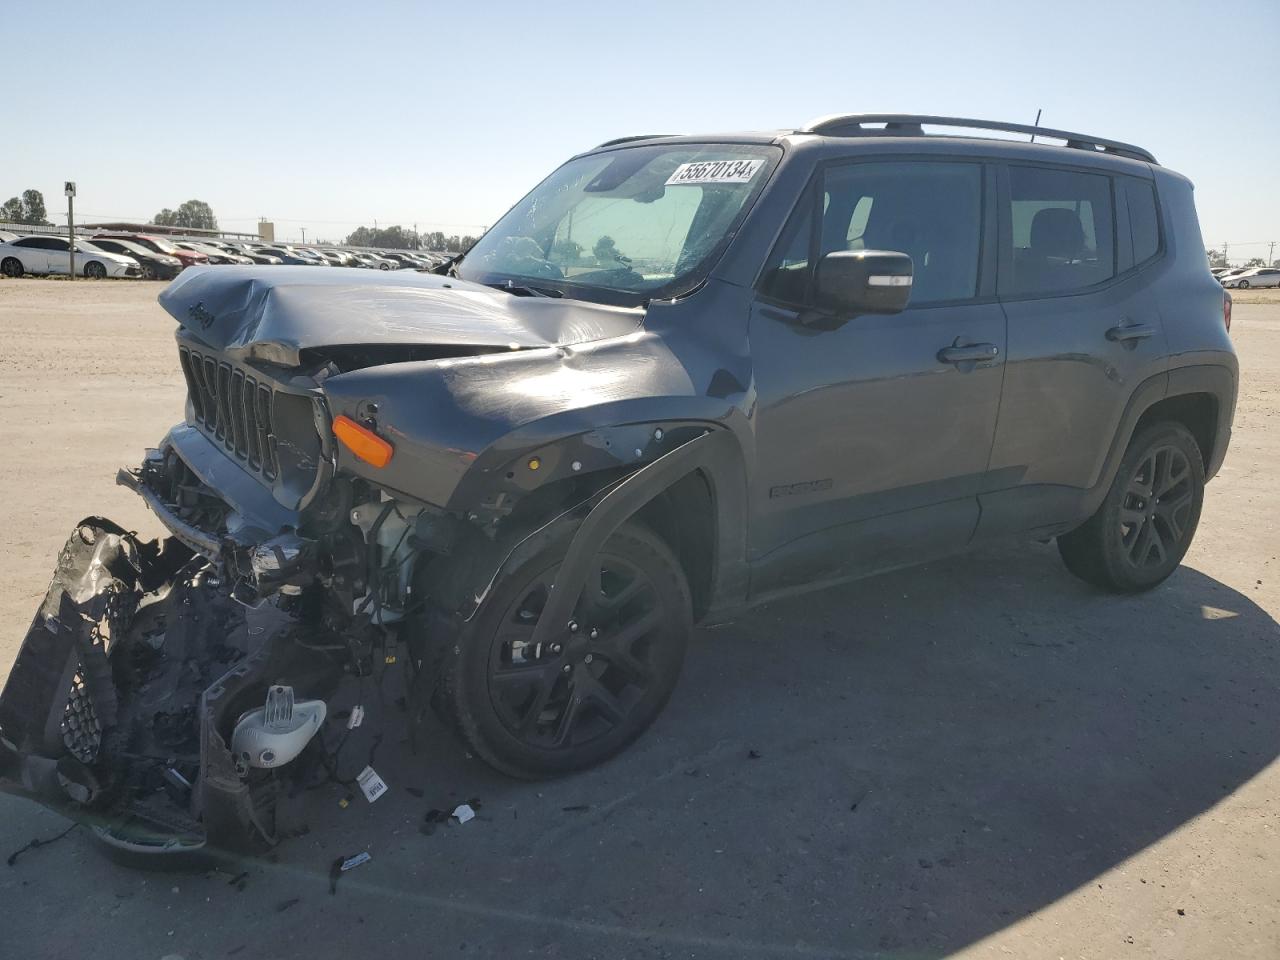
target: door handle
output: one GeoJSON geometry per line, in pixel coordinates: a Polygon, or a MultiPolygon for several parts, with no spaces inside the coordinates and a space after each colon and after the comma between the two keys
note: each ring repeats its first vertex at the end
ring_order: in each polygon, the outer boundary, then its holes
{"type": "Polygon", "coordinates": [[[1118,342],[1136,341],[1149,338],[1155,335],[1156,331],[1155,327],[1149,324],[1129,324],[1125,323],[1111,328],[1106,331],[1106,337],[1109,341],[1118,342]]]}
{"type": "Polygon", "coordinates": [[[999,349],[995,344],[987,343],[966,345],[955,345],[941,349],[937,355],[939,362],[952,364],[975,363],[992,360],[999,355],[999,349]]]}

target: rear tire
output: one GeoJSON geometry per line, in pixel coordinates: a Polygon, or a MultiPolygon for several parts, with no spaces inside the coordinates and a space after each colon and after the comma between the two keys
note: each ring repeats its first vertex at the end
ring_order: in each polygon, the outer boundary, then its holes
{"type": "Polygon", "coordinates": [[[22,263],[17,258],[9,257],[4,259],[0,266],[0,272],[6,276],[12,278],[18,278],[22,277],[25,271],[22,263]]]}
{"type": "Polygon", "coordinates": [[[1178,422],[1163,422],[1149,425],[1131,440],[1107,495],[1097,512],[1081,527],[1056,539],[1060,554],[1067,568],[1080,579],[1106,590],[1121,593],[1133,593],[1151,589],[1167,578],[1180,564],[1193,539],[1201,513],[1205,480],[1201,452],[1192,434],[1178,422]]]}
{"type": "Polygon", "coordinates": [[[667,544],[645,527],[626,523],[611,536],[599,555],[598,573],[589,578],[571,621],[559,628],[539,650],[527,645],[573,531],[555,534],[498,580],[485,603],[445,649],[433,706],[472,751],[496,769],[516,778],[537,779],[578,771],[614,756],[641,735],[659,714],[674,690],[692,630],[691,597],[682,568],[667,544]]]}

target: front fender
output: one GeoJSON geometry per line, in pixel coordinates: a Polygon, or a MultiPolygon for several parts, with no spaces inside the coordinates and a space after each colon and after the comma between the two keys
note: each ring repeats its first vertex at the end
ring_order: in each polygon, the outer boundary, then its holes
{"type": "Polygon", "coordinates": [[[733,399],[699,395],[687,369],[658,335],[643,333],[582,345],[376,366],[333,376],[322,385],[332,411],[369,424],[394,446],[394,455],[385,468],[373,468],[339,447],[338,469],[436,506],[465,511],[505,490],[514,496],[560,478],[618,467],[638,466],[664,453],[662,437],[676,423],[743,421],[733,399]],[[529,458],[538,457],[539,470],[528,471],[529,458]]]}

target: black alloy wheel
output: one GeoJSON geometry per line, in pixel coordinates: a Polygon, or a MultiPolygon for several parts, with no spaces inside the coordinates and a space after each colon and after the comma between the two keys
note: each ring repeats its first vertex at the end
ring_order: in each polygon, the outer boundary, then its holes
{"type": "Polygon", "coordinates": [[[691,602],[683,570],[666,544],[647,528],[628,524],[615,533],[595,560],[571,619],[535,645],[533,637],[568,541],[563,538],[548,545],[497,583],[490,599],[464,629],[443,667],[436,706],[475,752],[494,767],[515,777],[538,778],[580,770],[613,756],[640,735],[655,720],[675,686],[692,628],[691,602]]]}
{"type": "Polygon", "coordinates": [[[101,263],[96,261],[92,261],[85,265],[84,272],[85,276],[92,279],[102,279],[106,277],[107,273],[105,266],[101,263]]]}
{"type": "Polygon", "coordinates": [[[1191,466],[1185,453],[1174,444],[1153,447],[1143,458],[1129,480],[1119,512],[1121,542],[1129,563],[1138,569],[1158,568],[1164,565],[1172,553],[1185,546],[1184,541],[1189,528],[1195,501],[1191,466]]]}
{"type": "Polygon", "coordinates": [[[0,266],[0,272],[6,276],[12,278],[18,278],[22,277],[25,271],[22,263],[17,258],[9,257],[4,259],[0,266]]]}
{"type": "Polygon", "coordinates": [[[1106,498],[1093,516],[1079,528],[1058,538],[1059,552],[1070,571],[1087,582],[1117,592],[1136,592],[1153,587],[1169,576],[1181,562],[1194,537],[1203,504],[1204,467],[1200,448],[1191,433],[1181,423],[1163,422],[1145,428],[1130,442],[1106,498]]]}

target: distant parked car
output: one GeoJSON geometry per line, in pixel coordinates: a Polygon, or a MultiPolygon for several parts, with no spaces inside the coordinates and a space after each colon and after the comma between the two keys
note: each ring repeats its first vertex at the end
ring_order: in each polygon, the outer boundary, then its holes
{"type": "Polygon", "coordinates": [[[261,246],[256,248],[257,252],[279,258],[284,264],[299,265],[320,265],[321,261],[310,257],[302,256],[300,251],[288,246],[261,246]]]}
{"type": "Polygon", "coordinates": [[[352,256],[357,260],[358,264],[365,267],[386,270],[390,270],[398,268],[399,264],[385,257],[376,255],[362,251],[352,251],[352,256]]]}
{"type": "Polygon", "coordinates": [[[216,241],[210,240],[204,242],[204,245],[244,258],[245,262],[260,265],[278,265],[284,262],[280,258],[257,252],[246,245],[235,245],[225,241],[216,241]]]}
{"type": "Polygon", "coordinates": [[[176,257],[158,253],[146,247],[131,241],[106,238],[99,238],[92,241],[95,247],[130,258],[137,262],[141,269],[141,274],[144,279],[155,279],[168,280],[178,275],[183,268],[182,262],[176,257]]]}
{"type": "Polygon", "coordinates": [[[1275,287],[1280,286],[1280,268],[1273,268],[1261,267],[1248,270],[1222,278],[1223,286],[1229,288],[1243,289],[1275,287]]]}
{"type": "Polygon", "coordinates": [[[415,269],[421,268],[424,264],[414,254],[398,251],[391,251],[382,255],[392,260],[404,268],[415,269]]]}
{"type": "Polygon", "coordinates": [[[253,263],[259,265],[281,265],[284,261],[279,257],[265,253],[244,242],[218,241],[209,241],[209,244],[223,250],[246,257],[253,263]]]}
{"type": "Polygon", "coordinates": [[[197,241],[173,241],[177,247],[207,256],[211,264],[230,264],[245,265],[252,264],[253,261],[241,254],[226,251],[212,245],[197,241]]]}
{"type": "Polygon", "coordinates": [[[361,265],[351,251],[335,249],[328,249],[327,252],[334,255],[339,259],[342,266],[352,268],[360,267],[361,265]]]}
{"type": "Polygon", "coordinates": [[[0,230],[0,242],[10,242],[19,238],[20,235],[9,231],[0,230]]]}
{"type": "Polygon", "coordinates": [[[345,258],[333,251],[313,248],[307,248],[306,252],[315,255],[330,265],[340,267],[346,265],[345,258]]]}
{"type": "MultiPolygon", "coordinates": [[[[28,236],[0,244],[0,273],[14,278],[25,274],[69,274],[69,245],[67,239],[55,236],[28,236]]],[[[137,262],[127,257],[98,248],[88,241],[76,241],[75,274],[97,279],[109,277],[141,277],[143,272],[137,262]]]]}
{"type": "Polygon", "coordinates": [[[109,232],[101,234],[94,238],[118,239],[129,240],[155,252],[175,257],[180,260],[184,267],[188,266],[209,264],[207,255],[178,247],[171,241],[163,237],[147,234],[137,234],[109,232]]]}

